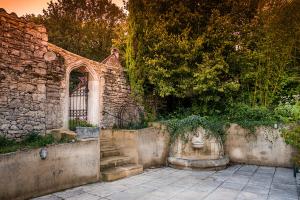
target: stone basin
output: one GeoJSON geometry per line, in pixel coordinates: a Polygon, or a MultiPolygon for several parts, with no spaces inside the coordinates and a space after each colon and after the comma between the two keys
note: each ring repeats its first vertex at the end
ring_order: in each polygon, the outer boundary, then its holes
{"type": "Polygon", "coordinates": [[[174,168],[183,169],[209,169],[220,170],[226,168],[226,167],[229,162],[229,160],[228,156],[225,156],[218,159],[198,159],[186,157],[169,157],[168,160],[169,166],[174,168]]]}
{"type": "Polygon", "coordinates": [[[226,168],[226,167],[229,162],[229,158],[225,155],[223,146],[221,142],[215,138],[209,136],[207,131],[200,126],[196,131],[186,134],[186,139],[177,138],[173,144],[171,144],[169,157],[168,158],[168,163],[170,167],[182,169],[211,169],[218,170],[226,168]],[[197,146],[196,147],[200,146],[202,148],[195,148],[195,145],[200,144],[202,144],[197,146]]]}

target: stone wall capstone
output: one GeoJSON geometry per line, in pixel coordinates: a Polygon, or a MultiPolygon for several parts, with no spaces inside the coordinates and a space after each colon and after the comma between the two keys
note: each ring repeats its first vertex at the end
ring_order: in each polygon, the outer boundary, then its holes
{"type": "Polygon", "coordinates": [[[61,83],[65,75],[65,71],[64,62],[61,56],[57,55],[55,59],[46,61],[43,56],[48,52],[48,36],[45,27],[27,22],[22,18],[18,18],[14,13],[8,14],[4,9],[0,9],[0,102],[0,134],[9,138],[15,138],[19,139],[31,132],[35,132],[43,134],[48,129],[58,128],[62,126],[61,107],[61,100],[64,89],[61,83]]]}

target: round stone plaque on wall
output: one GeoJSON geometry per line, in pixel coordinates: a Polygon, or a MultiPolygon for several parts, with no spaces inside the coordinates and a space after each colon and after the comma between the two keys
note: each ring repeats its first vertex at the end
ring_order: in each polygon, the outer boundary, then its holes
{"type": "Polygon", "coordinates": [[[44,59],[49,62],[50,62],[56,59],[56,54],[54,52],[50,51],[46,52],[44,55],[44,59]]]}

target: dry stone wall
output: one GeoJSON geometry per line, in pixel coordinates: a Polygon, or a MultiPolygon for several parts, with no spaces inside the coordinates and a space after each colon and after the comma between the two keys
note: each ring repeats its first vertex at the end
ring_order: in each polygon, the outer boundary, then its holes
{"type": "Polygon", "coordinates": [[[105,84],[103,96],[103,119],[102,123],[104,128],[110,128],[114,125],[118,125],[120,118],[124,120],[124,116],[120,116],[121,109],[124,108],[126,113],[134,113],[128,109],[135,109],[131,105],[133,101],[130,95],[130,88],[127,82],[124,72],[124,68],[120,64],[118,58],[118,53],[116,52],[111,54],[112,55],[102,62],[105,70],[103,70],[103,75],[105,79],[105,84]]]}
{"type": "Polygon", "coordinates": [[[2,8],[0,11],[0,134],[10,138],[20,138],[31,132],[45,133],[46,129],[58,128],[62,126],[61,107],[61,99],[63,95],[64,88],[62,86],[61,82],[65,75],[65,68],[63,64],[63,59],[57,54],[56,58],[51,60],[45,60],[44,56],[48,51],[48,37],[45,27],[29,23],[23,19],[18,17],[14,14],[8,14],[2,8]]]}
{"type": "Polygon", "coordinates": [[[119,120],[119,114],[122,107],[126,107],[126,112],[130,112],[129,108],[130,109],[134,109],[134,106],[127,106],[134,104],[132,98],[130,94],[130,89],[129,85],[125,76],[124,69],[121,65],[119,61],[119,56],[117,50],[113,50],[110,56],[101,62],[97,62],[80,56],[63,49],[53,44],[49,44],[48,47],[51,51],[61,55],[64,59],[67,73],[69,73],[73,70],[79,67],[85,67],[88,73],[90,73],[93,77],[93,79],[97,79],[100,83],[100,90],[101,102],[97,102],[100,104],[101,115],[99,125],[100,123],[101,128],[110,128],[118,124],[119,120]]]}
{"type": "Polygon", "coordinates": [[[47,130],[67,127],[68,117],[68,80],[70,72],[74,69],[80,67],[85,67],[92,76],[94,81],[98,81],[100,88],[97,102],[92,102],[99,104],[99,123],[101,128],[110,128],[119,122],[118,118],[121,108],[126,108],[125,113],[134,113],[134,108],[130,94],[130,88],[125,77],[124,70],[120,64],[118,51],[114,49],[111,54],[102,62],[93,61],[67,51],[48,42],[48,36],[45,27],[31,23],[22,18],[18,18],[14,13],[8,14],[4,9],[0,9],[0,135],[10,138],[15,138],[19,139],[32,132],[44,134],[47,130]]]}

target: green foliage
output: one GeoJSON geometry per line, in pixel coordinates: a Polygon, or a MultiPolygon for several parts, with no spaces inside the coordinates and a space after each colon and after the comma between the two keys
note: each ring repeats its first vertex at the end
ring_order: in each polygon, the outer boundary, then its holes
{"type": "Polygon", "coordinates": [[[291,145],[297,149],[298,150],[298,154],[293,157],[295,165],[299,167],[300,165],[300,133],[300,125],[298,125],[291,130],[286,130],[282,135],[285,140],[286,143],[291,145]]]}
{"type": "Polygon", "coordinates": [[[225,140],[225,127],[227,124],[227,120],[226,122],[223,118],[215,117],[203,117],[195,115],[194,115],[181,119],[173,119],[162,122],[167,125],[169,132],[170,132],[172,141],[179,137],[185,139],[187,133],[196,131],[197,127],[202,127],[208,131],[207,133],[209,137],[213,137],[217,139],[220,143],[221,144],[223,144],[225,140]]]}
{"type": "Polygon", "coordinates": [[[283,104],[278,105],[275,109],[275,113],[278,117],[279,116],[280,121],[284,122],[285,123],[300,121],[300,101],[296,102],[298,103],[293,104],[295,105],[289,103],[283,104]]]}
{"type": "Polygon", "coordinates": [[[91,124],[85,120],[77,119],[72,119],[74,120],[69,120],[69,129],[73,131],[77,130],[76,129],[76,127],[96,127],[95,125],[91,124]]]}
{"type": "Polygon", "coordinates": [[[300,6],[299,1],[281,2],[262,1],[259,5],[257,1],[203,1],[199,3],[192,1],[177,1],[167,2],[162,0],[154,1],[137,0],[128,2],[129,10],[128,33],[126,55],[126,65],[131,86],[136,95],[143,101],[146,107],[150,107],[148,100],[150,96],[161,100],[149,103],[158,108],[166,104],[166,111],[174,111],[181,103],[187,99],[198,106],[202,115],[213,114],[224,112],[226,107],[230,107],[239,102],[253,106],[273,107],[280,102],[282,96],[291,96],[299,93],[300,82],[299,77],[300,72],[299,61],[299,42],[300,34],[299,30],[300,18],[299,14],[300,6]]]}
{"type": "Polygon", "coordinates": [[[285,131],[282,135],[284,138],[286,143],[291,145],[298,149],[299,151],[300,149],[300,127],[299,125],[295,127],[291,130],[285,131]]]}
{"type": "Polygon", "coordinates": [[[133,130],[142,129],[148,127],[148,126],[147,122],[143,121],[144,122],[136,123],[131,122],[127,124],[126,124],[121,127],[120,127],[116,125],[113,126],[113,129],[124,129],[133,130]]]}
{"type": "Polygon", "coordinates": [[[179,137],[186,138],[186,133],[195,131],[200,126],[209,131],[208,135],[217,138],[222,144],[225,140],[226,136],[226,128],[229,124],[234,123],[239,125],[244,128],[249,130],[249,134],[254,134],[257,127],[262,126],[268,126],[273,127],[275,123],[292,123],[296,122],[300,120],[299,115],[300,109],[299,102],[293,105],[287,105],[283,106],[281,105],[272,110],[265,107],[252,107],[248,105],[244,104],[237,104],[227,109],[223,114],[207,116],[203,117],[199,115],[189,115],[192,111],[192,110],[181,112],[182,110],[172,113],[164,118],[170,118],[172,119],[162,121],[167,125],[173,140],[179,137]]]}
{"type": "Polygon", "coordinates": [[[50,1],[46,10],[44,10],[44,14],[36,17],[32,15],[27,16],[27,18],[41,24],[45,25],[48,31],[49,39],[50,42],[79,55],[98,61],[101,61],[109,55],[112,44],[112,39],[116,38],[115,28],[124,20],[125,15],[121,9],[109,0],[94,0],[90,1],[76,0],[59,0],[57,1],[50,1]]]}
{"type": "Polygon", "coordinates": [[[0,136],[0,153],[6,153],[13,152],[18,150],[25,149],[37,148],[46,146],[50,144],[59,143],[69,142],[69,140],[65,138],[59,141],[56,141],[53,136],[54,135],[49,134],[49,135],[42,136],[36,133],[30,133],[21,141],[19,141],[8,139],[2,136],[0,136]]]}
{"type": "Polygon", "coordinates": [[[279,116],[275,115],[274,111],[262,106],[258,107],[251,107],[247,105],[243,104],[238,104],[229,109],[225,117],[227,118],[230,123],[234,123],[238,124],[244,128],[249,129],[251,134],[255,132],[255,128],[259,126],[274,126],[275,123],[279,123],[279,116]]]}

